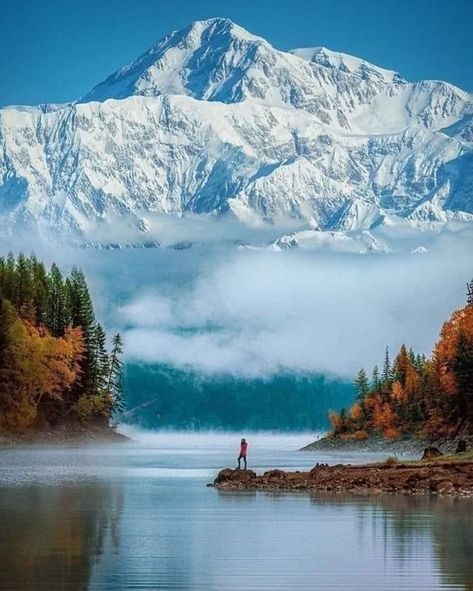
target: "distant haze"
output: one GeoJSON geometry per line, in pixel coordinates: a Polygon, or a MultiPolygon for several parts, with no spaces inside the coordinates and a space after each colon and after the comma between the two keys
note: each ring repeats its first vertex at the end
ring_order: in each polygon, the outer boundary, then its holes
{"type": "Polygon", "coordinates": [[[434,240],[425,254],[345,254],[312,252],[299,249],[280,252],[239,250],[234,245],[206,244],[182,251],[163,249],[112,251],[38,251],[48,261],[56,260],[65,271],[74,263],[82,266],[91,285],[99,318],[111,329],[123,331],[125,338],[127,359],[136,362],[162,363],[207,374],[229,374],[237,376],[264,376],[281,372],[321,372],[342,377],[351,377],[362,366],[369,368],[382,361],[385,346],[389,345],[393,353],[404,342],[419,352],[429,354],[443,322],[455,308],[465,305],[465,283],[473,277],[472,244],[471,233],[443,233],[434,240]]]}

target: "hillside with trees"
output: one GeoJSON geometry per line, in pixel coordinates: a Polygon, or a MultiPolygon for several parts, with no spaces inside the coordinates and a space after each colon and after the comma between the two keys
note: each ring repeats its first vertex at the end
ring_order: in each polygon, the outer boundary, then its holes
{"type": "Polygon", "coordinates": [[[434,439],[445,438],[468,437],[473,435],[473,280],[468,286],[467,305],[453,313],[441,328],[440,335],[430,358],[417,354],[403,344],[392,361],[387,348],[381,373],[376,366],[370,378],[362,368],[354,380],[357,400],[348,411],[343,409],[338,413],[332,412],[330,417],[333,428],[333,436],[345,439],[363,440],[374,434],[390,439],[396,439],[403,435],[413,435],[434,439]]]}
{"type": "Polygon", "coordinates": [[[17,258],[10,254],[6,257],[0,257],[0,431],[14,433],[52,428],[65,425],[86,427],[93,426],[108,429],[113,415],[122,408],[123,400],[122,338],[119,334],[115,335],[108,351],[106,333],[96,319],[88,286],[81,270],[74,268],[66,278],[54,263],[49,270],[35,256],[27,257],[21,254],[17,258]]]}

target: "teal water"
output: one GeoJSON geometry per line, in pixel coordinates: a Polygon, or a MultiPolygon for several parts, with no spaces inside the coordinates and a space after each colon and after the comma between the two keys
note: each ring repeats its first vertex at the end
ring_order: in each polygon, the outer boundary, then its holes
{"type": "MultiPolygon", "coordinates": [[[[232,465],[238,443],[238,435],[210,435],[148,434],[131,444],[82,448],[21,448],[0,450],[0,589],[11,591],[198,589],[223,590],[281,590],[300,589],[341,590],[400,590],[473,589],[473,503],[469,500],[411,497],[348,498],[331,496],[315,497],[300,493],[223,493],[205,486],[222,466],[232,465]]],[[[259,471],[271,467],[306,469],[318,461],[354,463],[374,458],[368,456],[297,451],[311,436],[254,436],[248,435],[251,467],[259,471]]]]}

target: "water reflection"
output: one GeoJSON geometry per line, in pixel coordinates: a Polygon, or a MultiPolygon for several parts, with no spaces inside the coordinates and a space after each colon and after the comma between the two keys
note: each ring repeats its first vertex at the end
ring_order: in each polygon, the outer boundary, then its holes
{"type": "MultiPolygon", "coordinates": [[[[216,444],[213,435],[206,446],[184,444],[181,437],[158,447],[151,445],[80,449],[34,449],[0,450],[0,591],[83,591],[197,589],[224,591],[312,589],[328,590],[473,590],[473,501],[403,496],[359,498],[328,495],[309,496],[303,493],[220,492],[205,486],[219,468],[235,456],[233,445],[227,450],[216,444]]],[[[288,450],[280,444],[253,449],[259,472],[271,466],[305,469],[315,462],[312,456],[288,450]]],[[[335,457],[332,462],[348,461],[348,457],[335,457]]]]}
{"type": "Polygon", "coordinates": [[[0,488],[0,505],[2,513],[2,521],[0,551],[0,588],[11,591],[25,591],[36,589],[58,590],[63,589],[76,591],[88,589],[94,565],[98,562],[105,548],[110,552],[117,552],[119,547],[119,526],[123,503],[120,487],[101,484],[89,484],[81,486],[0,488]]]}
{"type": "Polygon", "coordinates": [[[473,500],[436,497],[395,495],[375,497],[368,499],[342,499],[338,502],[328,496],[324,499],[320,496],[311,498],[312,503],[317,505],[327,503],[340,506],[350,503],[356,507],[359,537],[360,544],[366,544],[368,539],[379,538],[383,543],[383,558],[392,553],[402,563],[414,560],[418,560],[420,566],[427,553],[431,554],[437,563],[441,578],[446,588],[457,588],[473,591],[473,500]]]}

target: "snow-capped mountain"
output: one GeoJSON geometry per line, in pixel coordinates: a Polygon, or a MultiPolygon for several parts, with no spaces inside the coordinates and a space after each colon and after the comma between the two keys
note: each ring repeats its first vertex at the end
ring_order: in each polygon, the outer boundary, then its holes
{"type": "Polygon", "coordinates": [[[119,70],[74,104],[0,108],[0,212],[3,232],[38,229],[41,233],[84,240],[103,231],[111,241],[114,227],[131,224],[138,233],[148,234],[150,214],[232,214],[245,223],[277,222],[290,219],[309,224],[312,229],[359,233],[382,224],[394,224],[399,217],[414,224],[473,219],[473,96],[442,81],[407,82],[397,73],[374,66],[366,61],[320,47],[280,51],[225,18],[197,22],[181,31],[171,33],[135,61],[119,70]]]}

